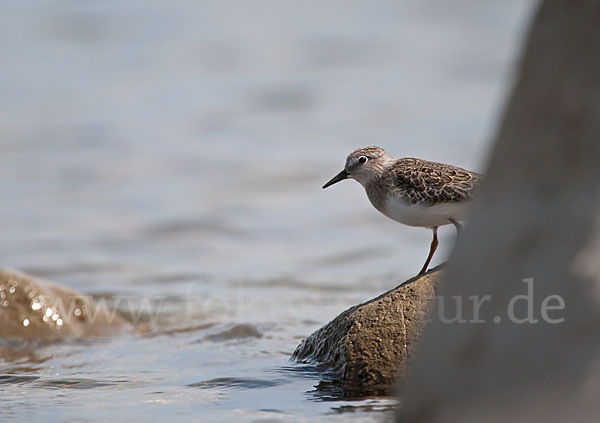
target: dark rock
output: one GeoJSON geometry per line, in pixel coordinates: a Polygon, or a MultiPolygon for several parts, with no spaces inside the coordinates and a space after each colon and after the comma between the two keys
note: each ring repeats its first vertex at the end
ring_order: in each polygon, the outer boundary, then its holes
{"type": "Polygon", "coordinates": [[[337,380],[341,382],[345,392],[354,395],[386,394],[390,392],[395,383],[404,377],[407,362],[411,359],[416,344],[425,325],[431,298],[435,295],[441,273],[439,266],[422,276],[413,278],[374,299],[346,310],[326,325],[302,341],[293,354],[292,360],[324,365],[331,368],[337,380]]]}

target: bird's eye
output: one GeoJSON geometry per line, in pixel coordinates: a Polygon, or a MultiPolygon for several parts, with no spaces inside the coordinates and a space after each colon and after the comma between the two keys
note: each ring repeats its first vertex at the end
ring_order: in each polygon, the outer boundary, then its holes
{"type": "Polygon", "coordinates": [[[366,163],[368,160],[369,159],[365,156],[360,156],[358,160],[359,163],[362,164],[366,163]]]}

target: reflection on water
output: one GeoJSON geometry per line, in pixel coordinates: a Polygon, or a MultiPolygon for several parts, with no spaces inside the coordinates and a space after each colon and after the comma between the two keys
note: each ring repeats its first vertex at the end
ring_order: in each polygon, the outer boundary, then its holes
{"type": "MultiPolygon", "coordinates": [[[[350,306],[373,297],[415,274],[430,244],[428,231],[403,227],[376,214],[357,183],[347,182],[326,193],[319,187],[340,169],[348,152],[359,146],[378,144],[396,156],[419,156],[481,170],[495,115],[500,106],[520,31],[534,0],[450,0],[284,2],[261,0],[250,2],[177,2],[128,0],[120,2],[5,2],[0,8],[0,48],[3,53],[0,106],[0,190],[3,194],[0,265],[55,279],[104,303],[136,326],[136,333],[109,339],[26,345],[3,339],[0,348],[0,421],[61,421],[154,420],[203,421],[379,421],[393,401],[383,398],[352,400],[324,371],[286,362],[299,340],[350,306]]],[[[454,231],[441,229],[441,261],[454,241],[454,231]]]]}
{"type": "Polygon", "coordinates": [[[235,325],[227,329],[214,333],[205,336],[204,339],[215,342],[223,341],[236,340],[241,340],[247,338],[261,338],[263,335],[254,326],[246,324],[238,324],[240,325],[235,325]]]}
{"type": "Polygon", "coordinates": [[[0,384],[13,384],[30,383],[30,382],[38,380],[40,378],[37,376],[26,376],[0,375],[0,384]]]}
{"type": "Polygon", "coordinates": [[[262,380],[245,378],[226,377],[222,378],[218,378],[195,383],[188,385],[190,387],[202,387],[206,388],[221,387],[248,389],[264,388],[276,386],[286,382],[286,380],[282,379],[278,381],[274,380],[262,380]]]}
{"type": "MultiPolygon", "coordinates": [[[[53,357],[48,354],[44,354],[41,348],[43,344],[35,342],[15,340],[16,339],[10,339],[2,342],[0,346],[0,357],[2,361],[0,363],[0,373],[15,374],[37,373],[45,368],[45,364],[53,357]]],[[[12,383],[5,381],[8,379],[3,379],[4,383],[12,383]]]]}
{"type": "Polygon", "coordinates": [[[42,388],[61,389],[65,388],[72,389],[90,389],[94,388],[114,386],[116,383],[98,381],[87,379],[49,379],[45,380],[41,380],[35,383],[35,386],[42,388]]]}
{"type": "Polygon", "coordinates": [[[396,404],[391,400],[387,402],[380,400],[378,401],[368,401],[364,404],[358,405],[344,405],[337,407],[333,407],[332,411],[336,413],[345,413],[368,412],[391,412],[396,404]]]}

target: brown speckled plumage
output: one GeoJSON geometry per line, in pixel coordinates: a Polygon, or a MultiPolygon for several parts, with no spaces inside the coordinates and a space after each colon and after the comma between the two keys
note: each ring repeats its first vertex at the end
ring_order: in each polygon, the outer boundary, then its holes
{"type": "Polygon", "coordinates": [[[434,162],[413,158],[403,158],[397,160],[394,166],[383,174],[381,178],[389,178],[393,183],[394,190],[402,197],[412,204],[427,205],[434,205],[440,203],[448,203],[466,201],[471,199],[474,191],[481,179],[481,175],[455,166],[434,162]]]}
{"type": "MultiPolygon", "coordinates": [[[[386,199],[391,195],[399,197],[411,204],[429,206],[444,203],[451,203],[471,200],[477,186],[481,180],[482,176],[475,172],[451,165],[414,158],[393,159],[390,155],[390,159],[379,166],[379,175],[365,184],[365,189],[370,200],[375,207],[380,210],[384,207],[386,199]]],[[[352,153],[350,157],[364,155],[370,158],[379,158],[388,153],[378,147],[368,147],[359,149],[352,153]]]]}
{"type": "Polygon", "coordinates": [[[480,174],[456,166],[414,158],[395,159],[380,147],[366,147],[355,150],[348,156],[343,170],[322,187],[326,188],[342,180],[350,178],[356,180],[363,185],[370,201],[381,213],[394,220],[407,225],[430,228],[434,233],[429,255],[420,273],[425,273],[438,244],[437,231],[439,226],[453,224],[459,231],[461,227],[459,222],[466,218],[470,202],[482,178],[480,174]]]}

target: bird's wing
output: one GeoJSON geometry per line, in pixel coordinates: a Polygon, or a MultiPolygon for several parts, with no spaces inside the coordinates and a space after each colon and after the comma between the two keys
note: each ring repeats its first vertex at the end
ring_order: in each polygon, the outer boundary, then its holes
{"type": "Polygon", "coordinates": [[[451,165],[410,158],[399,160],[393,171],[395,183],[398,190],[414,204],[429,204],[460,202],[471,199],[477,186],[482,178],[480,174],[451,165]]]}

